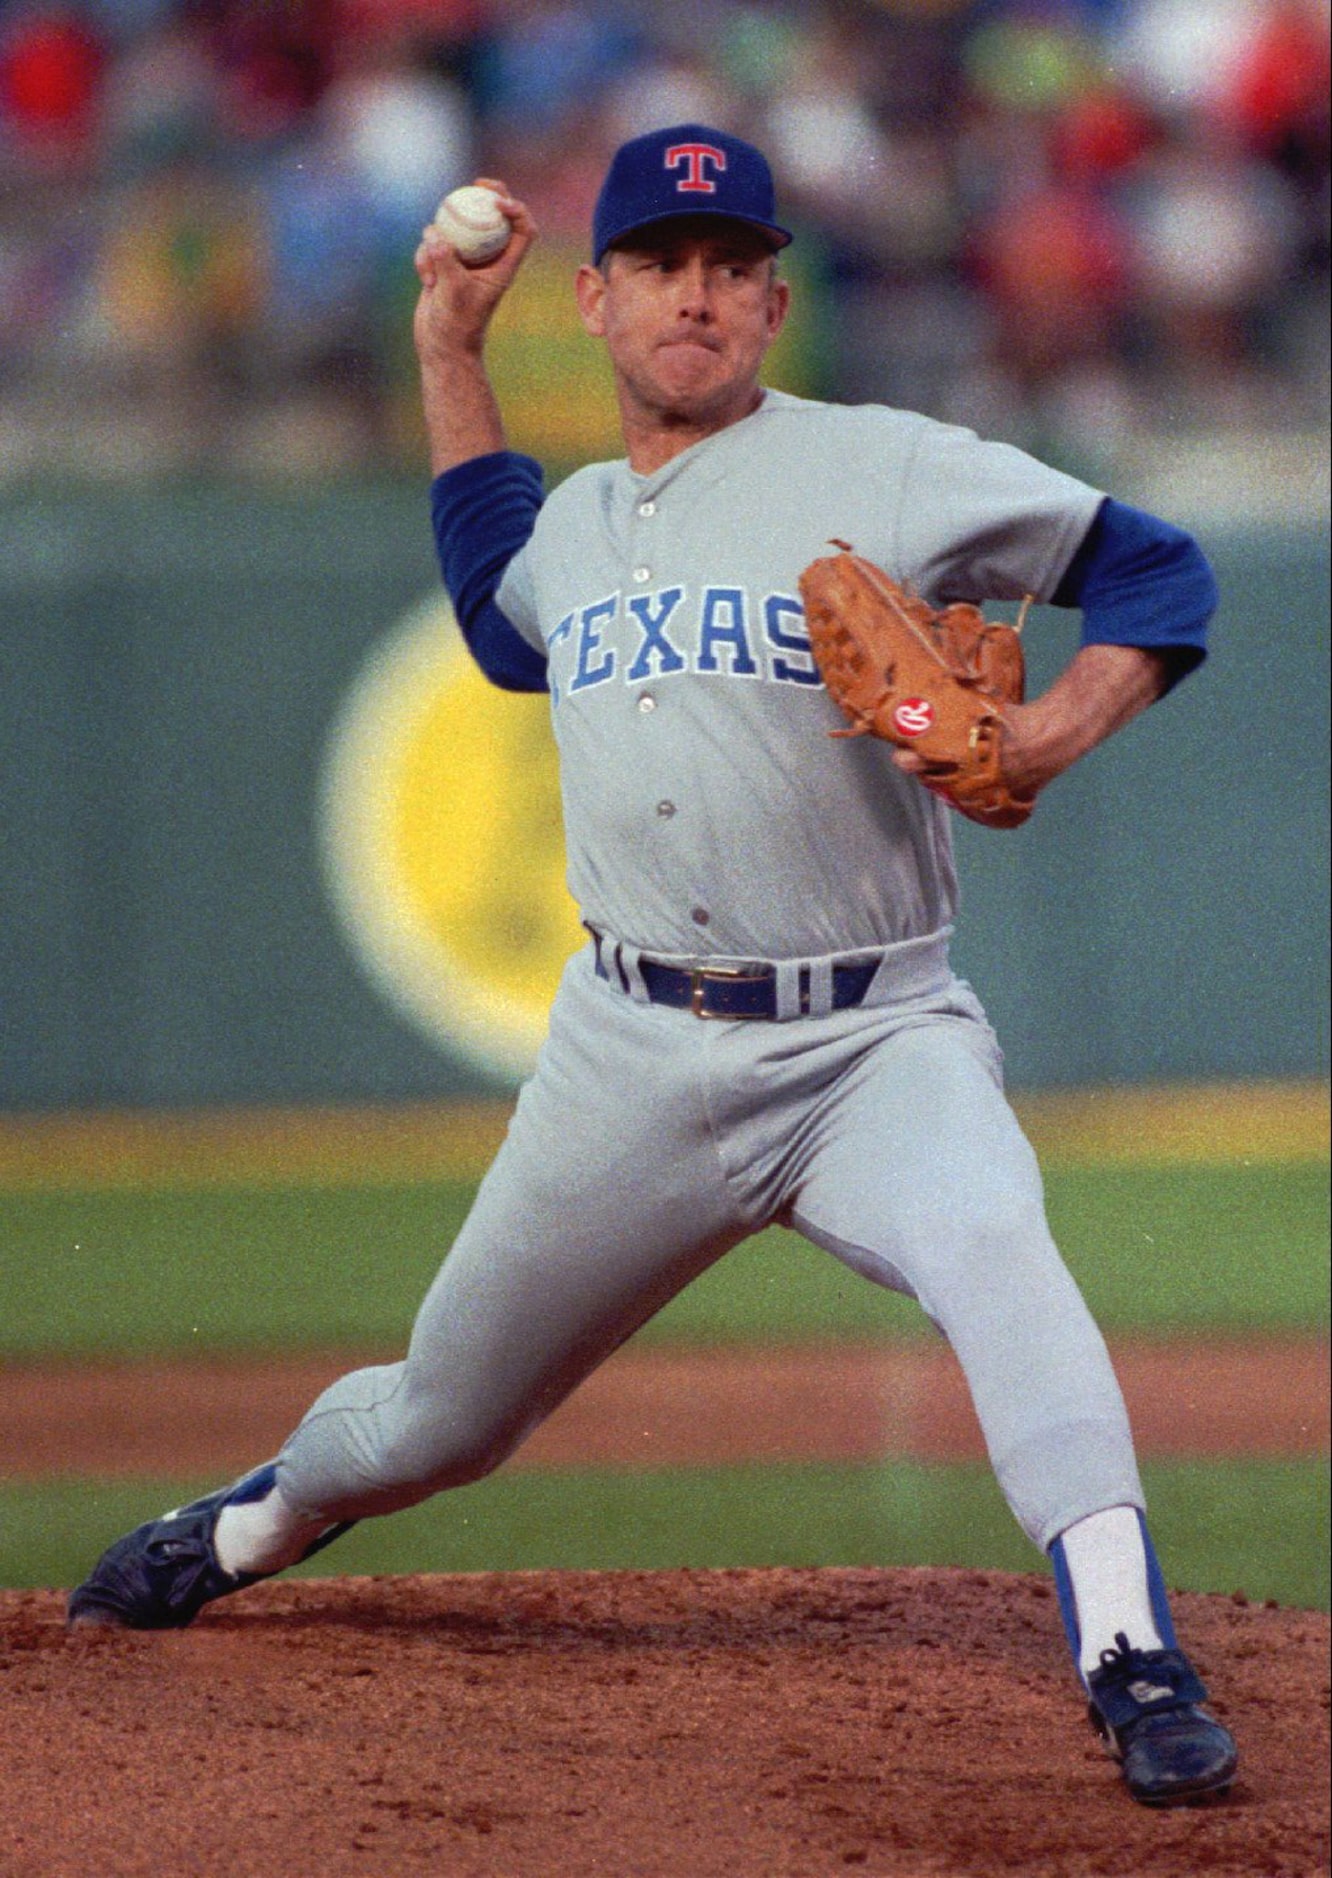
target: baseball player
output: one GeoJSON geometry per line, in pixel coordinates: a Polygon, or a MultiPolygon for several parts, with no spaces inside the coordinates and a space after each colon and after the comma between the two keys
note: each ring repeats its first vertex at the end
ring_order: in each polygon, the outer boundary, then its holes
{"type": "Polygon", "coordinates": [[[1065,1626],[1094,1720],[1138,1800],[1161,1806],[1224,1791],[1237,1769],[1234,1740],[1202,1707],[1207,1692],[1178,1645],[1151,1541],[1125,1408],[1103,1341],[1051,1239],[1035,1157],[1002,1093],[1000,1054],[978,999],[948,963],[956,896],[948,811],[913,755],[871,736],[845,741],[802,625],[799,574],[837,536],[934,603],[1034,597],[1082,611],[1082,645],[1047,693],[1007,714],[1004,770],[1029,799],[1201,661],[1216,589],[1190,537],[1008,447],[897,409],[817,404],[763,388],[762,363],[788,312],[771,173],[760,151],[709,126],[681,125],[631,140],[613,156],[596,206],[591,257],[575,279],[582,324],[610,356],[626,459],[584,468],[543,498],[540,466],[508,449],[482,355],[487,324],[536,234],[526,206],[495,182],[514,234],[498,259],[468,268],[432,226],[419,247],[415,332],[432,454],[432,510],[444,577],[473,655],[498,686],[548,692],[560,757],[570,885],[590,935],[563,974],[541,1058],[464,1226],[423,1303],[403,1361],[349,1373],[316,1400],[275,1461],[114,1543],[70,1600],[70,1621],[151,1628],[187,1625],[206,1603],[295,1563],[347,1527],[484,1475],[671,1297],[743,1239],[779,1220],[872,1281],[915,1297],[961,1360],[1001,1489],[1023,1529],[1052,1559],[1065,1626]]]}

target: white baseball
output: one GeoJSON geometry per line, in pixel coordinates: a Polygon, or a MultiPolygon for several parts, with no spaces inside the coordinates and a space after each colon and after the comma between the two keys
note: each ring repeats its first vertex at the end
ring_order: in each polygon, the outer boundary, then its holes
{"type": "Polygon", "coordinates": [[[512,231],[512,224],[499,205],[499,198],[491,189],[478,185],[468,185],[453,190],[439,205],[433,222],[466,266],[481,266],[496,258],[508,244],[512,231]]]}

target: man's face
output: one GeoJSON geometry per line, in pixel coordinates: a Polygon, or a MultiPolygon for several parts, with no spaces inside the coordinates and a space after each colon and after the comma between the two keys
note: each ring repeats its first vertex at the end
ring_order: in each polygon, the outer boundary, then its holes
{"type": "Polygon", "coordinates": [[[587,331],[605,340],[622,390],[639,416],[669,423],[730,422],[752,405],[762,360],[783,324],[790,294],[786,284],[776,278],[771,247],[761,235],[741,224],[703,217],[679,219],[637,234],[604,257],[600,268],[582,268],[578,281],[579,306],[587,331]]]}

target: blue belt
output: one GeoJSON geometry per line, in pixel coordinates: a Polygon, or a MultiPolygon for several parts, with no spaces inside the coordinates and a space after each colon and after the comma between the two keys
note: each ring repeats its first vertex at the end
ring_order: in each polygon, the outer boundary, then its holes
{"type": "MultiPolygon", "coordinates": [[[[640,956],[637,966],[650,1002],[687,1010],[702,1019],[777,1019],[777,975],[772,964],[759,964],[731,967],[710,966],[692,969],[674,967],[640,956]]],[[[861,1004],[880,967],[879,958],[848,964],[834,964],[832,971],[832,1008],[839,1011],[861,1004]]],[[[810,968],[801,966],[798,973],[799,1010],[807,1013],[810,1006],[810,968]]],[[[596,973],[611,983],[602,937],[594,932],[596,973]]],[[[616,960],[616,974],[623,989],[628,990],[627,975],[616,960]]]]}

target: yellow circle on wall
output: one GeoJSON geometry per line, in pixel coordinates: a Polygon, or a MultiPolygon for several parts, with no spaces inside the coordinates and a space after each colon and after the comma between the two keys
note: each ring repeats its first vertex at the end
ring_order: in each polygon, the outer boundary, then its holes
{"type": "Polygon", "coordinates": [[[567,891],[556,756],[547,697],[499,691],[483,677],[467,652],[446,598],[424,603],[375,647],[349,694],[328,747],[321,801],[321,835],[330,890],[354,949],[379,989],[427,1034],[506,1078],[528,1074],[546,1029],[549,1006],[565,961],[586,937],[567,891]]]}

